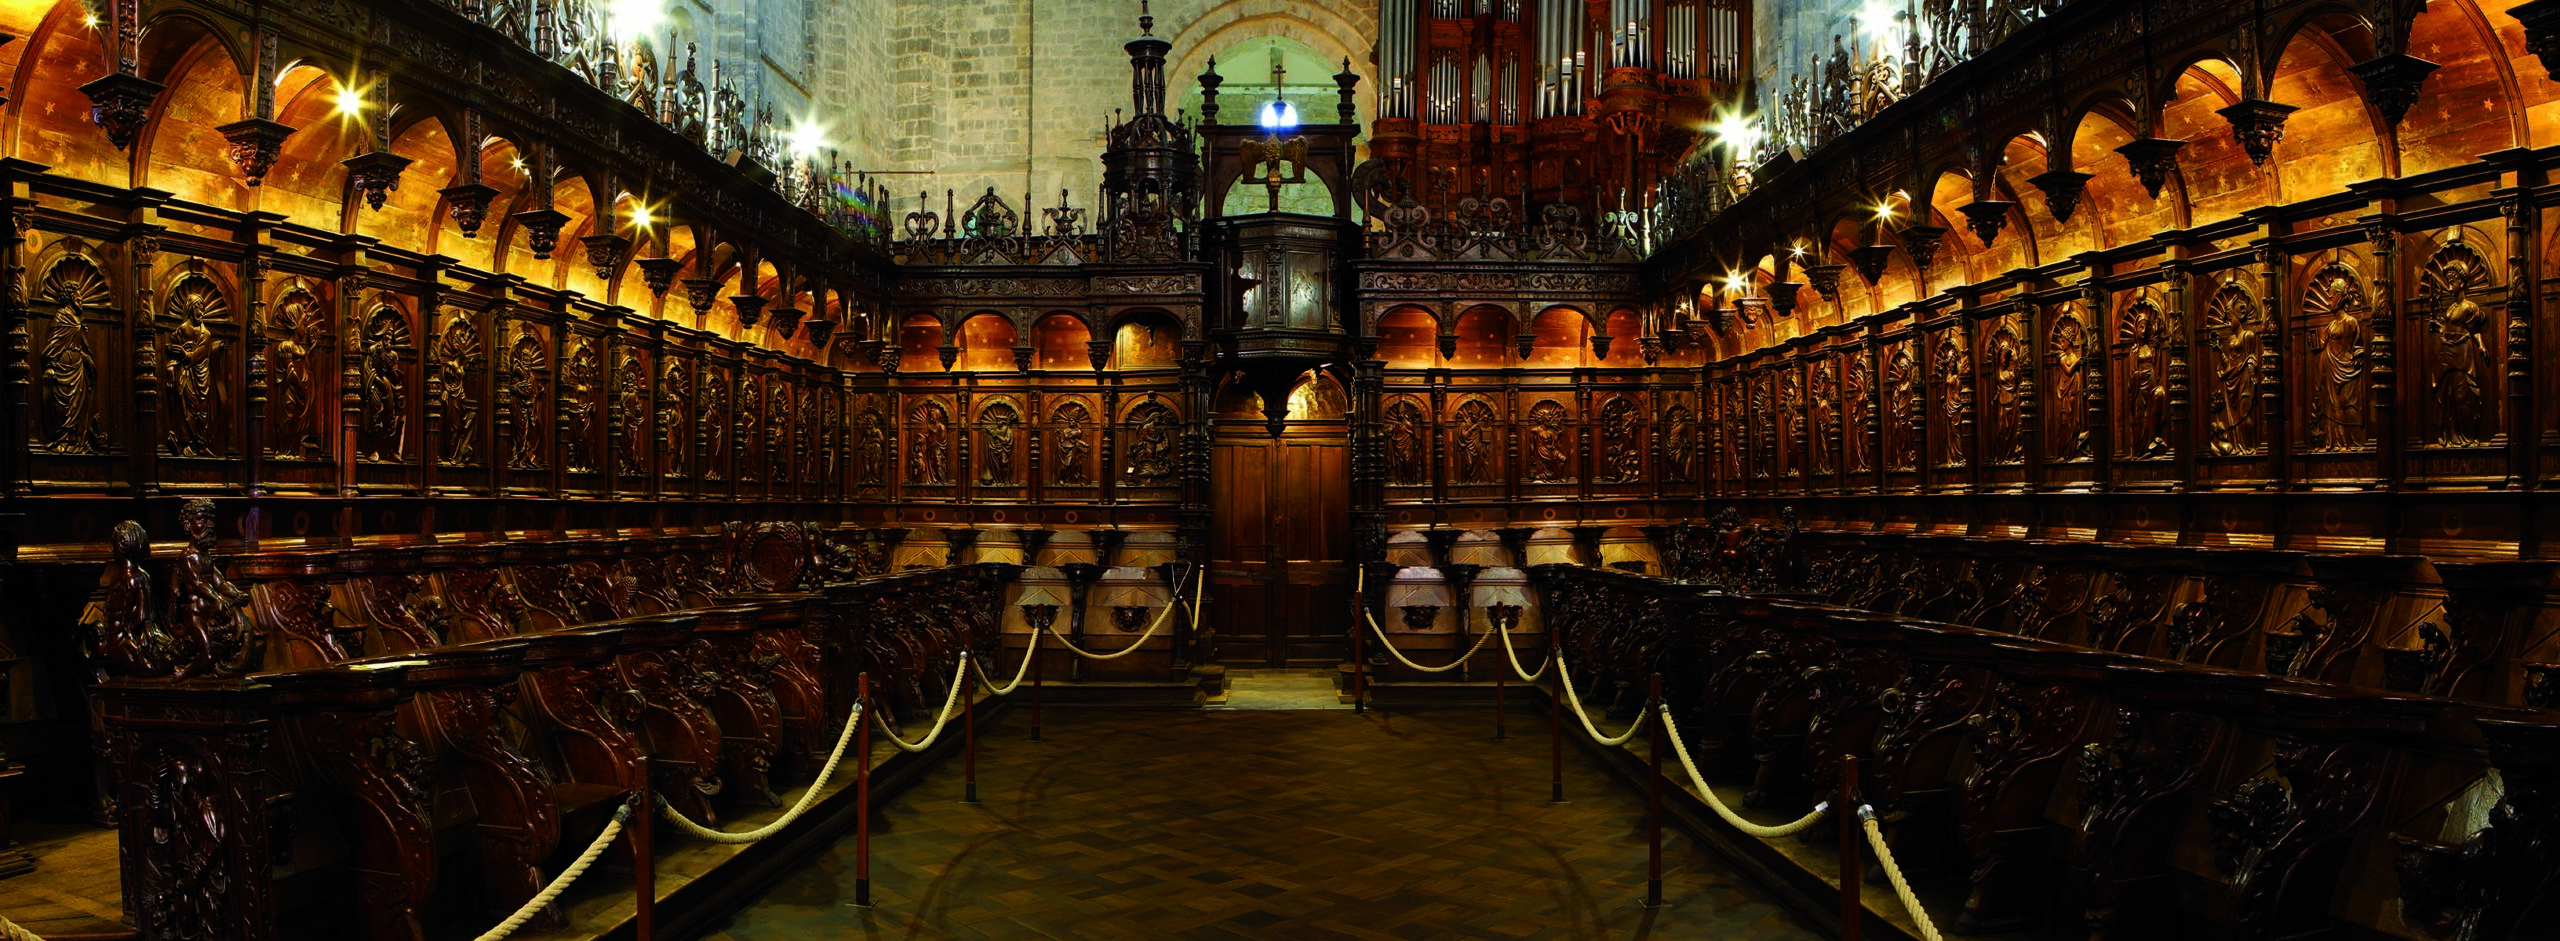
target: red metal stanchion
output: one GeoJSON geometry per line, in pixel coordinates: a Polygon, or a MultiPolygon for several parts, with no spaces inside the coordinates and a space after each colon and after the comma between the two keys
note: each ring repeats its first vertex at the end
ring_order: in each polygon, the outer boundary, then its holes
{"type": "MultiPolygon", "coordinates": [[[[1495,741],[1508,741],[1505,719],[1505,672],[1498,671],[1496,678],[1496,728],[1495,741]]],[[[1506,671],[1510,668],[1508,663],[1502,665],[1502,671],[1506,671]]]]}
{"type": "Polygon", "coordinates": [[[1839,822],[1840,887],[1840,935],[1843,941],[1861,941],[1863,923],[1862,882],[1862,833],[1857,808],[1856,787],[1857,783],[1856,758],[1852,755],[1843,755],[1839,794],[1831,809],[1839,822]]]}
{"type": "Polygon", "coordinates": [[[858,695],[862,710],[855,720],[862,724],[857,733],[857,854],[854,905],[862,907],[870,907],[870,819],[871,813],[869,772],[870,768],[871,718],[870,678],[866,672],[859,676],[858,695]]]}
{"type": "MultiPolygon", "coordinates": [[[[1355,714],[1365,714],[1365,657],[1362,632],[1358,630],[1359,622],[1355,621],[1352,633],[1351,651],[1354,669],[1353,688],[1355,714]]],[[[1355,598],[1355,604],[1364,604],[1355,598]]],[[[1355,608],[1355,616],[1360,612],[1355,608]]]]}
{"type": "Polygon", "coordinates": [[[1565,679],[1559,670],[1555,682],[1557,688],[1551,694],[1551,758],[1552,774],[1551,803],[1564,803],[1562,712],[1565,695],[1563,687],[1565,679]]]}
{"type": "MultiPolygon", "coordinates": [[[[971,805],[979,804],[976,791],[974,733],[974,701],[976,697],[974,688],[965,688],[961,694],[964,710],[964,795],[960,803],[971,805]]],[[[976,662],[971,658],[969,666],[962,671],[962,683],[967,687],[969,679],[969,670],[978,668],[976,662]]]]}
{"type": "Polygon", "coordinates": [[[1031,667],[1033,684],[1029,741],[1037,743],[1043,741],[1041,733],[1043,697],[1042,687],[1043,667],[1037,653],[1040,637],[1036,632],[1025,654],[1034,658],[1031,667]]]}
{"type": "Polygon", "coordinates": [[[1662,836],[1661,831],[1662,771],[1665,731],[1658,714],[1661,703],[1661,678],[1657,672],[1651,676],[1647,718],[1654,719],[1651,738],[1650,761],[1651,772],[1648,779],[1648,826],[1649,852],[1647,894],[1645,903],[1649,908],[1662,906],[1662,836]]]}
{"type": "Polygon", "coordinates": [[[636,941],[650,941],[654,936],[654,867],[651,824],[653,806],[647,787],[646,762],[643,758],[642,792],[635,796],[635,816],[629,832],[634,859],[635,889],[635,908],[634,927],[636,941]]]}

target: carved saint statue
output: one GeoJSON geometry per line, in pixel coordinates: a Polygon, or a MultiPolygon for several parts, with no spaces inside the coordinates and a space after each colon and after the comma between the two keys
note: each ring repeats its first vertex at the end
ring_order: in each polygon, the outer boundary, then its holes
{"type": "Polygon", "coordinates": [[[186,456],[214,456],[222,445],[219,441],[221,358],[228,344],[214,333],[208,321],[219,321],[227,308],[220,293],[210,280],[190,276],[172,289],[166,307],[175,320],[164,331],[162,354],[165,387],[170,391],[166,442],[170,453],[186,456]]]}
{"type": "Polygon", "coordinates": [[[1620,396],[1602,408],[1602,453],[1598,477],[1609,482],[1635,482],[1641,480],[1643,443],[1638,420],[1640,410],[1632,400],[1620,396]]]}
{"type": "Polygon", "coordinates": [[[2328,318],[2313,341],[2317,391],[2310,403],[2313,413],[2310,430],[2311,444],[2322,450],[2343,450],[2362,446],[2366,440],[2366,373],[2369,367],[2367,308],[2365,296],[2352,270],[2341,264],[2332,264],[2321,271],[2304,298],[2305,315],[2328,318]]]}
{"type": "Polygon", "coordinates": [[[1456,455],[1456,478],[1459,483],[1491,483],[1496,481],[1493,458],[1494,448],[1494,424],[1491,408],[1481,400],[1471,400],[1461,405],[1457,412],[1457,428],[1452,445],[1456,455]]]}
{"type": "Polygon", "coordinates": [[[724,479],[730,433],[727,408],[731,393],[727,373],[719,370],[706,370],[697,413],[703,477],[715,480],[724,479]]]}
{"type": "Polygon", "coordinates": [[[2207,433],[2209,451],[2218,456],[2249,454],[2259,450],[2258,434],[2260,383],[2263,368],[2259,318],[2252,298],[2234,282],[2226,282],[2214,295],[2205,313],[2206,342],[2214,380],[2207,433]]]}
{"type": "Polygon", "coordinates": [[[1526,478],[1533,482],[1562,482],[1570,479],[1572,460],[1564,407],[1553,400],[1544,400],[1531,407],[1528,426],[1525,430],[1527,459],[1526,478]]]}
{"type": "Polygon", "coordinates": [[[940,404],[928,401],[919,405],[910,416],[914,436],[908,470],[908,482],[918,484],[945,484],[949,482],[949,414],[940,404]]]}
{"type": "Polygon", "coordinates": [[[257,663],[257,631],[248,609],[251,599],[247,591],[228,582],[211,554],[216,541],[214,502],[204,499],[189,499],[180,508],[180,523],[189,541],[171,575],[170,633],[191,655],[175,674],[181,678],[200,675],[231,677],[240,676],[257,663]]]}
{"type": "Polygon", "coordinates": [[[885,418],[875,403],[865,407],[857,420],[857,437],[855,468],[856,483],[865,486],[878,486],[882,484],[890,461],[888,435],[885,418]]]}
{"type": "Polygon", "coordinates": [[[2090,441],[2087,424],[2087,331],[2079,316],[2079,307],[2072,305],[2066,307],[2053,323],[2049,340],[2055,359],[2050,413],[2053,432],[2052,452],[2058,460],[2088,458],[2090,441]]]}
{"type": "Polygon", "coordinates": [[[327,329],[324,313],[316,297],[306,290],[296,288],[285,293],[275,306],[270,320],[276,335],[270,348],[269,388],[270,392],[269,424],[272,429],[270,450],[279,455],[303,458],[316,456],[321,450],[319,437],[310,424],[314,382],[311,359],[327,329]]]}
{"type": "Polygon", "coordinates": [[[1410,401],[1399,401],[1387,409],[1385,413],[1388,475],[1393,484],[1414,485],[1427,483],[1426,464],[1426,436],[1422,411],[1410,401]]]}
{"type": "Polygon", "coordinates": [[[514,426],[510,466],[519,469],[537,469],[542,466],[545,441],[541,404],[546,389],[541,371],[546,365],[546,358],[540,338],[528,327],[519,324],[519,333],[508,353],[508,382],[514,426]]]}
{"type": "Polygon", "coordinates": [[[2165,329],[2161,312],[2147,300],[2128,307],[2120,321],[2118,342],[2126,348],[2125,455],[2131,458],[2150,458],[2165,455],[2168,449],[2165,433],[2166,407],[2165,329]]]}
{"type": "Polygon", "coordinates": [[[689,410],[685,401],[691,394],[690,374],[683,360],[668,356],[663,362],[656,413],[658,444],[666,475],[681,476],[688,473],[686,461],[691,435],[686,421],[689,410]]]}
{"type": "Polygon", "coordinates": [[[2487,334],[2491,327],[2489,312],[2469,297],[2489,282],[2484,261],[2464,243],[2453,242],[2437,252],[2422,275],[2422,288],[2434,311],[2430,324],[2438,354],[2431,385],[2436,407],[2437,445],[2471,447],[2493,440],[2496,410],[2485,385],[2492,373],[2487,334]]]}
{"type": "Polygon", "coordinates": [[[1833,450],[1840,431],[1840,412],[1836,364],[1828,357],[1813,364],[1809,408],[1811,429],[1810,442],[1812,474],[1828,475],[1834,472],[1833,450]]]}
{"type": "Polygon", "coordinates": [[[1922,448],[1920,421],[1922,417],[1917,369],[1907,341],[1895,344],[1886,358],[1883,373],[1886,392],[1883,418],[1887,431],[1887,449],[1890,469],[1905,470],[1916,468],[1922,448]]]}
{"type": "Polygon", "coordinates": [[[478,407],[471,394],[471,378],[482,358],[480,338],[470,311],[457,310],[438,341],[435,366],[440,387],[438,406],[443,418],[445,447],[444,463],[466,464],[477,460],[478,407]]]}
{"type": "Polygon", "coordinates": [[[1055,427],[1053,438],[1058,460],[1056,479],[1060,485],[1082,486],[1091,482],[1089,462],[1092,451],[1090,413],[1082,403],[1069,402],[1060,406],[1054,414],[1055,427]]]}
{"type": "Polygon", "coordinates": [[[979,482],[983,485],[1013,485],[1016,481],[1014,467],[1016,430],[1019,424],[1018,413],[1009,405],[999,403],[988,408],[981,416],[982,434],[979,482]]]}
{"type": "Polygon", "coordinates": [[[2024,346],[2019,337],[2014,319],[2004,318],[1996,324],[1990,338],[1988,358],[1990,384],[1992,437],[1988,450],[1990,463],[2013,463],[2024,459],[2021,420],[2027,366],[2024,346]]]}
{"type": "Polygon", "coordinates": [[[98,370],[78,302],[61,302],[55,307],[53,320],[45,341],[43,375],[48,405],[56,422],[46,448],[57,453],[78,454],[96,453],[104,449],[108,439],[96,405],[98,370]]]}
{"type": "Polygon", "coordinates": [[[1868,357],[1862,353],[1852,352],[1845,356],[1844,387],[1842,398],[1843,429],[1842,440],[1843,464],[1851,472],[1864,472],[1870,470],[1866,422],[1871,378],[1868,357]]]}
{"type": "Polygon", "coordinates": [[[404,459],[407,406],[403,348],[409,337],[406,323],[398,312],[385,308],[377,311],[360,338],[363,367],[361,398],[367,444],[365,456],[372,461],[398,461],[404,459]]]}
{"type": "Polygon", "coordinates": [[[1127,472],[1134,481],[1146,484],[1161,484],[1174,475],[1175,452],[1178,434],[1176,418],[1171,409],[1161,404],[1153,402],[1141,405],[1130,413],[1131,442],[1127,452],[1127,472]]]}
{"type": "Polygon", "coordinates": [[[1934,365],[1940,387],[1939,406],[1943,421],[1941,440],[1940,464],[1947,466],[1963,466],[1967,461],[1966,446],[1962,429],[1970,410],[1972,366],[1962,333],[1950,331],[1941,336],[1937,343],[1934,365]]]}
{"type": "Polygon", "coordinates": [[[1692,412],[1687,406],[1675,405],[1666,411],[1664,421],[1664,479],[1673,482],[1691,482],[1695,480],[1698,445],[1698,425],[1692,412]]]}

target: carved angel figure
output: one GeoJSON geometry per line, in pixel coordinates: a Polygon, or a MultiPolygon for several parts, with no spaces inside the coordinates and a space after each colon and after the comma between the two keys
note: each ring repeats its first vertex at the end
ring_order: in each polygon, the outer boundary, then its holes
{"type": "Polygon", "coordinates": [[[243,676],[257,661],[257,635],[249,612],[250,594],[227,581],[212,558],[215,511],[211,500],[190,499],[181,506],[180,522],[190,541],[173,568],[165,608],[158,606],[145,565],[150,555],[148,533],[130,519],[117,524],[112,531],[112,559],[100,579],[97,593],[82,614],[85,644],[104,675],[178,678],[243,676]]]}
{"type": "Polygon", "coordinates": [[[111,675],[150,677],[165,676],[170,672],[175,655],[173,642],[157,614],[150,573],[143,567],[150,554],[148,535],[138,522],[128,520],[116,524],[112,529],[111,560],[99,579],[97,590],[81,615],[84,651],[95,663],[101,680],[111,675]]]}
{"type": "Polygon", "coordinates": [[[181,506],[180,523],[189,541],[171,575],[170,632],[194,655],[176,671],[180,678],[198,675],[237,677],[256,663],[257,633],[248,609],[251,599],[247,591],[228,582],[211,555],[215,542],[215,504],[209,499],[189,499],[181,506]]]}

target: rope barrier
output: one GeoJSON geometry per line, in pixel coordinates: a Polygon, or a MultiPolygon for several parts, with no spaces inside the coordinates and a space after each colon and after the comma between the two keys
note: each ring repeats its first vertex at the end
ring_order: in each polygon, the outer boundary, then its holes
{"type": "Polygon", "coordinates": [[[1598,743],[1605,746],[1617,746],[1631,740],[1644,725],[1647,716],[1643,713],[1621,734],[1615,737],[1606,736],[1593,724],[1575,692],[1565,661],[1558,654],[1552,658],[1558,673],[1558,681],[1570,705],[1570,710],[1581,722],[1590,736],[1598,743]]]}
{"type": "Polygon", "coordinates": [[[0,917],[0,941],[45,941],[41,937],[26,929],[15,924],[4,917],[0,917]]]}
{"type": "Polygon", "coordinates": [[[971,659],[965,650],[956,668],[945,703],[936,718],[932,729],[920,742],[912,743],[902,740],[887,723],[887,719],[875,713],[873,718],[884,735],[903,751],[912,752],[924,751],[934,743],[945,728],[958,702],[961,688],[965,685],[966,675],[971,659]]]}
{"type": "Polygon", "coordinates": [[[1920,929],[1922,941],[1942,941],[1940,933],[1910,888],[1892,854],[1871,806],[1861,805],[1858,809],[1858,815],[1867,839],[1877,856],[1891,884],[1906,910],[1920,929]]]}
{"type": "MultiPolygon", "coordinates": [[[[572,864],[509,917],[478,937],[475,941],[501,941],[547,907],[586,871],[620,833],[626,823],[632,819],[632,805],[626,802],[617,811],[598,836],[572,864]]],[[[36,937],[9,924],[9,941],[36,937]]]]}
{"type": "Polygon", "coordinates": [[[1674,751],[1695,787],[1712,810],[1734,827],[1755,837],[1776,838],[1794,835],[1810,828],[1826,816],[1830,808],[1828,802],[1819,803],[1806,816],[1791,822],[1774,826],[1759,824],[1744,818],[1728,807],[1707,783],[1693,761],[1673,716],[1667,706],[1658,707],[1665,734],[1669,736],[1674,746],[1674,751]]]}
{"type": "Polygon", "coordinates": [[[1490,638],[1490,634],[1480,634],[1476,642],[1465,653],[1449,664],[1437,667],[1423,666],[1404,656],[1389,640],[1368,608],[1364,604],[1361,609],[1364,618],[1379,638],[1381,643],[1392,656],[1407,667],[1425,673],[1438,673],[1454,670],[1465,664],[1490,638]]]}
{"type": "Polygon", "coordinates": [[[863,706],[857,701],[825,765],[797,803],[781,817],[757,830],[734,833],[706,828],[681,815],[660,795],[654,795],[661,816],[693,836],[713,843],[740,844],[756,842],[780,830],[795,820],[815,802],[839,765],[847,746],[864,716],[863,706]]]}
{"type": "Polygon", "coordinates": [[[1096,654],[1079,648],[1063,634],[1058,633],[1054,621],[1047,630],[1068,650],[1083,658],[1093,660],[1109,660],[1127,656],[1139,650],[1147,640],[1157,632],[1183,600],[1177,594],[1163,609],[1155,621],[1129,645],[1121,650],[1107,654],[1096,654]]]}
{"type": "Polygon", "coordinates": [[[1512,669],[1525,682],[1534,683],[1544,676],[1548,670],[1558,659],[1558,652],[1551,639],[1548,651],[1548,659],[1535,674],[1521,670],[1508,630],[1495,630],[1500,635],[1512,669]]]}
{"type": "Polygon", "coordinates": [[[977,674],[980,680],[993,696],[1007,696],[1020,687],[1036,654],[1041,634],[1035,631],[1027,645],[1015,676],[1010,683],[998,686],[989,678],[982,663],[978,665],[977,674]]]}

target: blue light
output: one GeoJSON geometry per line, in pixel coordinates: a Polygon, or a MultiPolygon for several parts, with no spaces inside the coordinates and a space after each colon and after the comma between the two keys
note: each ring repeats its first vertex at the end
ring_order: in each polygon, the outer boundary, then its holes
{"type": "Polygon", "coordinates": [[[1293,105],[1284,100],[1275,100],[1265,104],[1261,110],[1259,123],[1261,127],[1270,130],[1283,130],[1295,128],[1299,122],[1298,115],[1293,105]]]}

